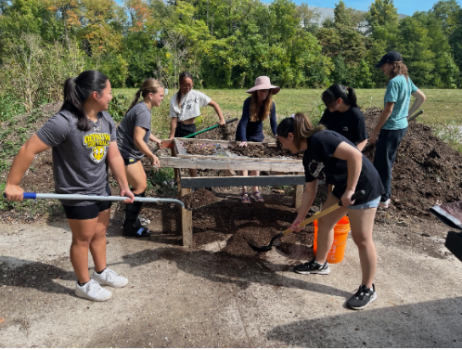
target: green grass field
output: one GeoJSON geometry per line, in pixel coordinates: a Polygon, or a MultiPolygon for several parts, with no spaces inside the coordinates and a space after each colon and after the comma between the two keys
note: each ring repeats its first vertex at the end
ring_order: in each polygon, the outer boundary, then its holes
{"type": "MultiPolygon", "coordinates": [[[[459,149],[457,136],[453,135],[453,125],[462,125],[462,90],[455,90],[421,89],[428,98],[422,107],[424,114],[417,120],[435,128],[438,133],[443,132],[445,135],[444,139],[459,149]]],[[[278,120],[297,112],[303,112],[315,120],[319,119],[324,109],[320,97],[323,90],[319,89],[282,89],[274,98],[276,105],[278,120]]],[[[243,102],[249,95],[243,90],[225,90],[206,89],[200,90],[219,104],[224,114],[230,117],[240,117],[243,102]]],[[[169,100],[175,92],[170,90],[161,107],[153,109],[153,129],[160,137],[167,138],[170,129],[168,116],[169,100]]],[[[382,108],[385,89],[357,89],[358,103],[362,108],[375,107],[382,108]]],[[[203,110],[203,118],[196,123],[199,129],[215,124],[218,120],[213,109],[209,107],[203,110]]],[[[132,99],[137,89],[114,89],[113,94],[124,94],[132,99]]],[[[269,132],[269,125],[265,125],[265,129],[269,132]]]]}

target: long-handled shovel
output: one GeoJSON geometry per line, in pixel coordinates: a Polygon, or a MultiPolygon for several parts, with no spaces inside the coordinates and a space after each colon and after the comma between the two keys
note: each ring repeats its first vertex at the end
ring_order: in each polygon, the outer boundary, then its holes
{"type": "MultiPolygon", "coordinates": [[[[251,248],[258,252],[265,252],[271,250],[277,240],[293,232],[292,227],[281,232],[272,238],[268,246],[256,246],[249,242],[248,243],[251,248]]],[[[315,221],[315,220],[332,212],[343,206],[340,200],[339,203],[333,205],[325,209],[306,219],[299,224],[299,226],[305,226],[310,223],[315,221]]],[[[351,199],[356,200],[364,196],[365,192],[363,189],[359,191],[355,192],[351,199]]]]}
{"type": "MultiPolygon", "coordinates": [[[[24,199],[50,199],[73,200],[101,201],[125,201],[128,197],[114,196],[93,196],[89,195],[69,194],[40,193],[34,193],[24,192],[24,199]]],[[[177,199],[165,198],[157,198],[135,197],[134,202],[166,203],[174,203],[179,205],[183,208],[190,210],[193,210],[186,208],[183,202],[177,199]]]]}
{"type": "MultiPolygon", "coordinates": [[[[189,135],[182,137],[185,138],[190,138],[197,135],[205,132],[216,128],[220,126],[219,124],[216,124],[212,126],[205,129],[201,130],[189,135]]],[[[236,121],[240,118],[234,118],[226,121],[226,125],[236,121]]]]}

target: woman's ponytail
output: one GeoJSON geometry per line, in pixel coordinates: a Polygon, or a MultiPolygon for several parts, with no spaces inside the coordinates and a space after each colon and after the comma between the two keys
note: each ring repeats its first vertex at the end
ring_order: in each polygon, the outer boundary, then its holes
{"type": "Polygon", "coordinates": [[[357,102],[357,97],[355,91],[356,90],[352,87],[346,87],[348,98],[348,103],[345,103],[352,107],[358,107],[357,102]]]}
{"type": "Polygon", "coordinates": [[[141,96],[144,98],[150,93],[156,94],[158,92],[158,88],[163,88],[163,85],[157,80],[153,78],[149,78],[145,80],[140,89],[136,92],[135,97],[132,103],[127,111],[127,113],[137,104],[141,96]]]}
{"type": "Polygon", "coordinates": [[[307,139],[316,133],[326,128],[322,125],[319,125],[315,128],[309,118],[302,113],[298,112],[292,117],[287,118],[282,121],[278,126],[277,131],[277,135],[282,137],[287,138],[289,133],[292,133],[294,136],[294,144],[299,150],[301,146],[301,142],[305,139],[307,139]]]}
{"type": "Polygon", "coordinates": [[[136,92],[135,97],[133,101],[128,109],[126,113],[132,109],[138,102],[141,95],[142,90],[141,89],[141,88],[136,92]]]}
{"type": "Polygon", "coordinates": [[[346,87],[342,85],[338,84],[334,84],[324,91],[322,95],[322,99],[326,106],[330,105],[331,103],[335,101],[339,98],[341,98],[345,104],[354,107],[358,107],[357,103],[357,99],[354,88],[350,87],[346,87]]]}
{"type": "Polygon", "coordinates": [[[92,70],[82,72],[77,78],[69,78],[64,82],[63,97],[64,102],[59,111],[68,110],[78,119],[77,124],[77,129],[84,131],[89,131],[92,127],[84,109],[84,102],[95,90],[100,96],[106,87],[108,80],[107,76],[98,71],[92,70]]]}

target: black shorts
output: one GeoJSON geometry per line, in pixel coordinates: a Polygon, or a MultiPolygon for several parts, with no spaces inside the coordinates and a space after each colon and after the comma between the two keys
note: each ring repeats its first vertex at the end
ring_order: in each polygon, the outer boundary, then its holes
{"type": "Polygon", "coordinates": [[[137,163],[139,161],[141,160],[133,158],[129,158],[127,159],[123,158],[125,166],[126,166],[137,163]]]}
{"type": "MultiPolygon", "coordinates": [[[[182,124],[181,122],[178,122],[177,127],[175,131],[175,137],[183,137],[187,136],[196,132],[196,126],[194,123],[189,125],[182,124]]],[[[196,138],[194,137],[196,136],[192,137],[190,138],[196,138]]]]}
{"type": "Polygon", "coordinates": [[[109,201],[99,201],[92,204],[83,206],[71,206],[63,205],[67,220],[68,219],[87,220],[97,218],[100,212],[102,212],[110,208],[113,202],[109,201]]]}

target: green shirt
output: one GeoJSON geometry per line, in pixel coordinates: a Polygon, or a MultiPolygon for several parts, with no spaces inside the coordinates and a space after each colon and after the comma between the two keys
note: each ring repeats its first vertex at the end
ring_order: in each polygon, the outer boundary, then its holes
{"type": "Polygon", "coordinates": [[[390,130],[397,130],[406,128],[408,124],[407,120],[409,109],[410,98],[411,94],[418,90],[409,77],[406,79],[404,75],[399,75],[389,81],[384,99],[384,105],[389,102],[395,103],[391,114],[384,126],[383,129],[390,130]]]}

